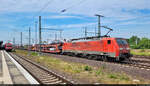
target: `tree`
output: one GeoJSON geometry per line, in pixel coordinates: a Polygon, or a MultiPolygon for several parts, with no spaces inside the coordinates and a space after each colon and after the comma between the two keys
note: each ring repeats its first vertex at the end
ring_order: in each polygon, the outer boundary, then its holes
{"type": "Polygon", "coordinates": [[[140,43],[140,38],[137,37],[137,36],[133,36],[128,40],[131,47],[132,48],[137,48],[139,41],[140,43]]]}
{"type": "Polygon", "coordinates": [[[136,49],[150,49],[150,39],[146,38],[147,37],[141,38],[141,39],[136,36],[132,36],[128,41],[129,44],[131,48],[136,49]]]}
{"type": "Polygon", "coordinates": [[[149,46],[149,39],[147,38],[142,38],[140,41],[140,43],[138,45],[139,48],[144,49],[148,49],[149,48],[148,44],[149,46]]]}

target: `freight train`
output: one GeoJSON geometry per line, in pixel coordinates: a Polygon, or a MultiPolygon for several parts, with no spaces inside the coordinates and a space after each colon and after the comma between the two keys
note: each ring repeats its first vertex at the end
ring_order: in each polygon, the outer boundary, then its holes
{"type": "Polygon", "coordinates": [[[41,50],[39,46],[39,45],[30,46],[29,50],[36,51],[42,50],[41,51],[41,52],[54,53],[61,54],[74,55],[84,57],[86,57],[90,59],[100,59],[104,61],[112,60],[115,61],[122,61],[128,59],[133,56],[130,53],[130,49],[129,45],[126,40],[127,39],[121,38],[105,37],[98,38],[100,37],[98,37],[88,38],[89,37],[85,38],[73,39],[67,42],[60,42],[48,44],[45,44],[41,45],[41,50]],[[84,40],[83,42],[83,39],[93,39],[91,40],[84,40]],[[81,41],[76,41],[80,39],[81,41]]]}

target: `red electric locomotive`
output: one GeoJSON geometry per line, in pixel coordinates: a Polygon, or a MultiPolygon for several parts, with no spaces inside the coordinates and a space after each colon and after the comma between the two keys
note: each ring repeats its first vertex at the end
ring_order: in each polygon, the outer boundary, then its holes
{"type": "Polygon", "coordinates": [[[75,42],[65,42],[62,47],[62,52],[65,53],[71,53],[76,55],[80,55],[87,56],[92,59],[93,58],[100,59],[98,58],[105,60],[105,61],[110,59],[114,59],[118,61],[121,61],[127,59],[131,57],[130,53],[130,49],[128,44],[126,40],[122,38],[113,38],[107,37],[103,37],[96,40],[87,41],[75,42]],[[96,57],[93,57],[94,56],[96,57]]]}
{"type": "Polygon", "coordinates": [[[10,43],[5,43],[5,45],[4,46],[6,51],[12,51],[13,47],[14,46],[10,43]]]}

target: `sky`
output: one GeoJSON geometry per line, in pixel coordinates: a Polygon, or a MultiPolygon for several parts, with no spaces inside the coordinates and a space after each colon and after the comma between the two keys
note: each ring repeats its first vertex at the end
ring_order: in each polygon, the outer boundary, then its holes
{"type": "MultiPolygon", "coordinates": [[[[41,16],[42,20],[42,41],[50,41],[56,39],[54,38],[61,39],[70,39],[75,38],[84,37],[84,32],[86,26],[88,32],[92,32],[94,33],[88,33],[88,36],[95,36],[94,32],[96,31],[97,32],[98,23],[97,25],[98,18],[94,14],[99,14],[105,16],[101,18],[101,25],[109,27],[113,29],[113,30],[109,35],[112,37],[116,37],[129,38],[134,35],[136,35],[141,38],[146,37],[150,38],[150,28],[149,30],[150,24],[150,0],[0,0],[0,40],[2,40],[5,42],[11,41],[11,43],[14,37],[15,39],[15,43],[18,44],[20,43],[20,32],[24,33],[23,34],[23,44],[27,44],[28,42],[28,32],[30,26],[31,30],[31,33],[32,43],[35,43],[36,24],[35,22],[39,23],[38,22],[38,16],[41,16]],[[62,30],[62,34],[60,37],[60,31],[56,31],[58,30],[62,30]],[[65,13],[61,11],[65,9],[65,13]],[[57,29],[55,30],[47,30],[49,29],[57,29]]],[[[106,34],[108,30],[104,28],[101,28],[101,34],[104,35],[106,34]]],[[[37,30],[38,28],[38,24],[37,25],[37,30]]]]}

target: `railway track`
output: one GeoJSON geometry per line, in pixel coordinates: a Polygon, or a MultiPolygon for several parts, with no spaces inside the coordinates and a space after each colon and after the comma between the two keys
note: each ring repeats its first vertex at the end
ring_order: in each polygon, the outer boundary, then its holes
{"type": "Polygon", "coordinates": [[[150,64],[150,60],[146,60],[136,59],[131,59],[132,62],[145,63],[146,63],[150,64]]]}
{"type": "MultiPolygon", "coordinates": [[[[123,61],[123,62],[104,62],[104,63],[117,64],[117,65],[125,66],[125,67],[135,67],[136,68],[144,69],[144,70],[150,70],[150,60],[148,61],[148,60],[138,60],[138,59],[130,59],[129,61],[123,61]]],[[[41,53],[45,54],[45,55],[54,55],[54,56],[61,56],[61,55],[57,55],[57,54],[49,54],[49,53],[43,53],[42,51],[41,53]]],[[[143,57],[137,57],[137,58],[148,58],[149,59],[148,57],[145,57],[143,56],[143,57]]],[[[69,57],[74,57],[74,56],[69,56],[69,57]]],[[[134,58],[136,58],[135,55],[134,58]]],[[[101,62],[103,62],[102,60],[101,62]]],[[[32,51],[31,51],[32,52],[32,51]]],[[[64,55],[63,55],[64,56],[64,55]]],[[[67,55],[68,56],[68,55],[67,55]]],[[[76,56],[75,56],[76,57],[76,56]]]]}
{"type": "MultiPolygon", "coordinates": [[[[150,70],[150,63],[145,64],[147,63],[141,63],[137,61],[139,60],[134,60],[130,59],[132,60],[121,62],[120,63],[121,65],[129,67],[127,66],[131,67],[129,66],[139,68],[141,69],[150,70]]],[[[141,62],[142,62],[142,61],[141,60],[141,62]]]]}
{"type": "Polygon", "coordinates": [[[150,59],[150,56],[145,56],[136,55],[132,56],[135,58],[139,58],[150,59]]]}
{"type": "MultiPolygon", "coordinates": [[[[139,60],[139,59],[130,59],[129,61],[124,61],[124,62],[106,62],[106,63],[113,63],[113,64],[118,64],[128,67],[132,66],[132,67],[140,68],[140,69],[150,70],[150,60],[139,60]]],[[[57,54],[53,54],[53,55],[57,55],[57,54]]],[[[48,53],[45,53],[45,54],[48,54],[48,53]]],[[[69,56],[69,57],[72,57],[72,56],[69,56]]],[[[104,62],[104,61],[101,61],[101,62],[104,62]]],[[[139,58],[141,58],[139,57],[139,58]]],[[[60,56],[60,55],[59,55],[60,56]]],[[[67,56],[68,56],[68,55],[67,56]]],[[[87,59],[87,58],[86,58],[87,59]]]]}
{"type": "MultiPolygon", "coordinates": [[[[110,63],[117,64],[118,64],[122,66],[129,67],[134,67],[146,70],[150,70],[150,59],[149,61],[147,60],[143,60],[133,59],[128,60],[130,61],[118,62],[108,62],[100,61],[105,63],[109,63],[112,64],[110,63]]],[[[44,53],[42,54],[51,55],[50,53],[44,53]]],[[[54,55],[54,56],[58,54],[53,54],[52,55],[54,55]]],[[[74,56],[70,56],[68,57],[72,57],[74,56]]],[[[57,55],[59,56],[61,56],[61,55],[57,55]]],[[[67,56],[68,56],[68,55],[67,54],[67,56]]],[[[79,56],[79,58],[80,58],[80,57],[79,56]]],[[[87,59],[87,58],[86,57],[86,59],[87,59]]],[[[91,59],[90,58],[90,60],[91,60],[91,59]]]]}
{"type": "MultiPolygon", "coordinates": [[[[142,69],[146,70],[150,70],[150,60],[145,60],[133,59],[129,59],[131,60],[120,62],[113,62],[115,61],[109,62],[110,61],[104,63],[109,63],[112,64],[110,63],[117,64],[118,64],[122,66],[129,67],[133,67],[142,69]]],[[[100,61],[103,62],[105,61],[100,61]]]]}
{"type": "Polygon", "coordinates": [[[40,84],[73,84],[74,82],[67,79],[66,78],[59,75],[47,69],[42,66],[35,63],[31,61],[26,58],[20,56],[10,53],[9,53],[13,58],[14,56],[14,59],[24,67],[40,84]]]}

